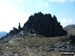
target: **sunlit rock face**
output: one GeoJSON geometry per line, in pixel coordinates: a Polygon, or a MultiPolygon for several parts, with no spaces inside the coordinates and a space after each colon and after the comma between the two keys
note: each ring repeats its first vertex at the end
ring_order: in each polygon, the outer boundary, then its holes
{"type": "Polygon", "coordinates": [[[62,36],[66,35],[68,33],[64,30],[63,30],[62,26],[60,24],[57,20],[56,16],[54,15],[52,18],[51,14],[44,14],[40,12],[39,13],[35,13],[35,14],[30,16],[28,21],[24,24],[23,29],[23,30],[25,33],[26,35],[27,33],[36,34],[34,33],[38,34],[48,37],[62,36]]]}

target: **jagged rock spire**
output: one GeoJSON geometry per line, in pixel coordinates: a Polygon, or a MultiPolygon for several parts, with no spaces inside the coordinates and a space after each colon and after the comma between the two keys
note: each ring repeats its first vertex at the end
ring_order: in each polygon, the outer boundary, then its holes
{"type": "Polygon", "coordinates": [[[40,12],[39,13],[35,13],[35,14],[30,16],[28,21],[24,24],[23,29],[26,33],[31,33],[31,35],[33,31],[31,30],[34,30],[34,34],[35,33],[48,37],[61,36],[68,34],[67,33],[62,27],[58,21],[57,22],[57,17],[54,15],[52,18],[51,14],[44,14],[40,12]]]}
{"type": "Polygon", "coordinates": [[[19,24],[18,29],[21,29],[21,26],[19,21],[19,24]]]}

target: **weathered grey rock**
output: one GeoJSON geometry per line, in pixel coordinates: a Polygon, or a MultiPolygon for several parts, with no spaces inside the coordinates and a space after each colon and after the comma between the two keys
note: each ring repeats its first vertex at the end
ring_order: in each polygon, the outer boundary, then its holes
{"type": "Polygon", "coordinates": [[[10,44],[14,44],[14,40],[10,40],[9,42],[10,44]]]}
{"type": "Polygon", "coordinates": [[[57,20],[56,16],[54,15],[52,18],[51,14],[45,14],[44,16],[44,14],[40,12],[38,13],[33,14],[35,15],[30,16],[28,21],[24,24],[23,29],[26,33],[24,34],[29,33],[34,34],[34,33],[42,35],[48,37],[61,36],[66,35],[68,33],[64,30],[63,30],[62,26],[60,24],[57,20]]]}

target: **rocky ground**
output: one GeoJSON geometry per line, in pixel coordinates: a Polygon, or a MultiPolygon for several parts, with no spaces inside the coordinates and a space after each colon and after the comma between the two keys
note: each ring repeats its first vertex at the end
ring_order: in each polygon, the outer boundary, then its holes
{"type": "Polygon", "coordinates": [[[75,50],[74,46],[73,48],[71,44],[70,46],[70,43],[68,39],[64,36],[58,37],[49,37],[51,38],[45,37],[32,37],[22,36],[24,37],[16,35],[11,38],[13,39],[11,39],[6,42],[1,41],[0,46],[0,56],[54,56],[52,55],[58,56],[60,51],[71,50],[75,50]]]}

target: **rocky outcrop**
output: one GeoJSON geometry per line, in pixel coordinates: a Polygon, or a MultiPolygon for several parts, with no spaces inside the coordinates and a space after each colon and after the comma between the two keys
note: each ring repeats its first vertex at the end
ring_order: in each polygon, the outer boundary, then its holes
{"type": "Polygon", "coordinates": [[[25,34],[29,33],[34,34],[34,33],[42,35],[48,37],[61,36],[66,35],[68,33],[64,30],[63,30],[62,26],[60,24],[57,20],[56,16],[54,15],[52,18],[51,14],[44,14],[40,12],[39,13],[35,13],[35,14],[30,16],[28,21],[24,24],[23,29],[24,32],[27,32],[25,34]]]}
{"type": "Polygon", "coordinates": [[[18,28],[18,29],[14,27],[13,27],[12,31],[11,29],[10,32],[1,38],[0,39],[1,40],[5,39],[6,41],[10,38],[10,37],[14,37],[13,36],[18,34],[19,33],[23,30],[20,24],[20,22],[18,28]],[[6,39],[7,39],[7,40],[6,40],[6,39]]]}
{"type": "Polygon", "coordinates": [[[13,35],[19,33],[21,30],[22,32],[22,28],[20,24],[19,22],[19,24],[18,29],[14,27],[12,28],[14,29],[9,32],[9,35],[13,35]]]}
{"type": "Polygon", "coordinates": [[[16,34],[26,36],[35,36],[33,37],[39,36],[52,37],[59,36],[63,36],[67,34],[67,30],[66,32],[57,20],[56,16],[54,15],[52,18],[51,14],[44,14],[40,12],[39,13],[35,13],[35,14],[30,16],[28,21],[24,24],[23,29],[20,24],[20,22],[18,28],[18,29],[14,27],[13,30],[12,30],[3,38],[10,36],[10,37],[16,35],[16,34]]]}
{"type": "Polygon", "coordinates": [[[75,35],[69,35],[68,38],[70,40],[70,44],[75,45],[75,35]]]}

